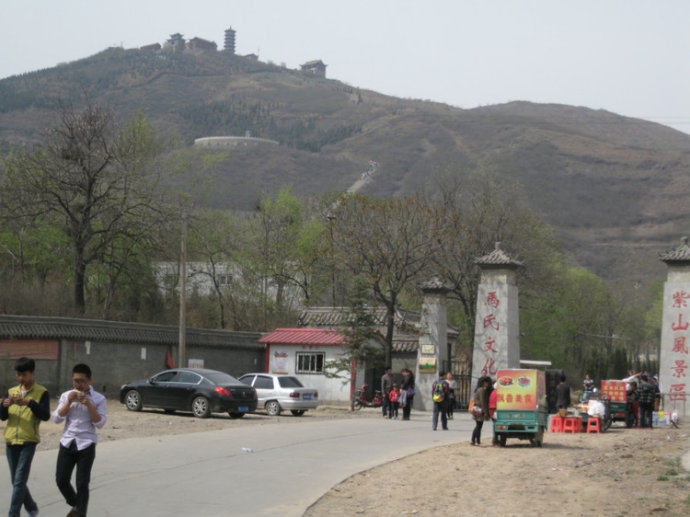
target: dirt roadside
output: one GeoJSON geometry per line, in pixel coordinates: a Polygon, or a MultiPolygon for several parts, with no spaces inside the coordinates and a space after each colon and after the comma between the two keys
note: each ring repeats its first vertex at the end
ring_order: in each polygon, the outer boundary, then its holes
{"type": "MultiPolygon", "coordinates": [[[[527,442],[509,440],[506,448],[490,447],[490,433],[484,430],[482,447],[471,447],[467,441],[422,452],[355,475],[330,490],[304,514],[309,517],[367,515],[387,516],[452,514],[466,516],[511,516],[534,515],[593,516],[639,516],[653,514],[676,516],[690,516],[690,473],[682,469],[680,457],[690,449],[690,424],[677,429],[657,428],[650,430],[626,429],[617,425],[601,435],[548,433],[544,436],[544,448],[531,447],[527,442]]],[[[320,408],[301,417],[286,416],[270,417],[260,412],[234,420],[223,414],[200,420],[187,413],[169,415],[157,410],[127,411],[118,401],[108,400],[108,422],[99,434],[101,442],[137,437],[189,433],[257,425],[292,425],[316,419],[380,418],[379,410],[364,410],[353,414],[341,408],[320,408]]],[[[38,450],[57,449],[62,427],[49,421],[41,424],[42,440],[38,450]]]]}
{"type": "Polygon", "coordinates": [[[690,472],[682,470],[680,457],[690,449],[690,433],[687,428],[642,430],[614,427],[600,435],[549,433],[545,435],[543,449],[518,440],[509,440],[505,448],[490,446],[490,435],[485,431],[482,446],[473,448],[468,442],[435,448],[355,475],[332,489],[305,513],[306,517],[367,515],[386,516],[417,515],[421,516],[444,515],[517,517],[526,515],[593,516],[644,516],[651,515],[690,516],[690,472]]]}

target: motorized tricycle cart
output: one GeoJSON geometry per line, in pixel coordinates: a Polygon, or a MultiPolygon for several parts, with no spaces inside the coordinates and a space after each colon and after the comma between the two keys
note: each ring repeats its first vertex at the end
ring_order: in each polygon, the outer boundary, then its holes
{"type": "Polygon", "coordinates": [[[498,370],[497,377],[497,403],[496,418],[494,425],[496,436],[501,446],[505,446],[507,438],[517,438],[523,440],[529,440],[533,445],[542,446],[548,418],[545,385],[545,376],[544,371],[519,369],[498,370]]]}

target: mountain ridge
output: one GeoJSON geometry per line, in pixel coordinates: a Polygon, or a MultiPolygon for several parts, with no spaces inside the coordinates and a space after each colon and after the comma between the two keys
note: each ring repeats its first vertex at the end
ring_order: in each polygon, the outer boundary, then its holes
{"type": "Polygon", "coordinates": [[[164,137],[190,145],[199,137],[245,135],[280,141],[275,148],[234,148],[210,174],[214,186],[209,205],[250,210],[261,195],[292,183],[295,192],[305,196],[348,189],[372,159],[379,164],[375,179],[363,187],[364,194],[395,197],[425,187],[440,174],[451,173],[461,177],[482,166],[489,166],[498,176],[521,185],[530,204],[554,227],[560,240],[577,262],[609,280],[626,282],[630,279],[650,281],[665,273],[656,253],[673,246],[687,229],[690,215],[686,200],[690,185],[690,136],[659,124],[600,110],[557,104],[537,104],[523,101],[466,109],[430,101],[398,98],[224,52],[179,55],[113,48],[65,65],[0,80],[0,151],[38,140],[41,130],[54,119],[57,99],[79,99],[85,90],[92,101],[109,103],[122,118],[140,108],[164,137]]]}

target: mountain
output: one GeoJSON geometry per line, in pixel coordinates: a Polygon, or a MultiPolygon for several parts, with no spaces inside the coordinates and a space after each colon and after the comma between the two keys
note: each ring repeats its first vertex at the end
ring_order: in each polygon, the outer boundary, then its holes
{"type": "Polygon", "coordinates": [[[109,103],[121,117],[140,109],[166,138],[190,146],[197,137],[249,135],[274,140],[280,145],[256,143],[228,148],[227,157],[211,174],[210,205],[250,209],[264,192],[275,192],[281,185],[291,184],[298,195],[345,190],[358,179],[371,159],[377,162],[378,170],[363,192],[380,196],[393,196],[416,191],[446,172],[462,175],[480,166],[490,166],[497,175],[521,184],[532,206],[554,227],[566,250],[571,252],[576,262],[604,277],[628,286],[664,276],[665,270],[656,253],[674,247],[679,237],[690,230],[690,208],[686,200],[690,189],[690,136],[661,125],[582,107],[521,102],[464,110],[439,103],[390,97],[339,82],[220,51],[190,54],[111,48],[80,61],[0,80],[0,152],[40,138],[42,128],[53,121],[58,100],[79,100],[85,90],[92,101],[109,103]]]}

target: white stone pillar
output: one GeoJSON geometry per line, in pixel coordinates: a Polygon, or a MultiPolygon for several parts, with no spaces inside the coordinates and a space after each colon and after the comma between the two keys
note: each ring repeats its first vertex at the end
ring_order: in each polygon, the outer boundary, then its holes
{"type": "Polygon", "coordinates": [[[690,366],[690,250],[687,237],[683,237],[680,247],[660,255],[660,259],[668,265],[667,278],[664,286],[662,323],[659,366],[659,377],[660,389],[664,398],[664,410],[677,411],[680,417],[690,416],[688,406],[690,366]]]}
{"type": "Polygon", "coordinates": [[[423,410],[433,410],[432,391],[433,382],[439,377],[440,369],[445,366],[449,367],[449,362],[447,336],[447,311],[446,298],[448,289],[439,278],[435,278],[420,285],[424,296],[420,321],[417,367],[415,377],[415,388],[414,409],[423,410]]]}
{"type": "Polygon", "coordinates": [[[472,369],[472,390],[475,387],[483,369],[495,380],[497,371],[506,368],[519,368],[520,362],[518,289],[516,285],[516,270],[523,264],[513,259],[500,249],[500,243],[497,242],[494,251],[483,257],[476,259],[475,263],[481,267],[481,276],[477,296],[477,300],[472,369]]]}

